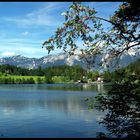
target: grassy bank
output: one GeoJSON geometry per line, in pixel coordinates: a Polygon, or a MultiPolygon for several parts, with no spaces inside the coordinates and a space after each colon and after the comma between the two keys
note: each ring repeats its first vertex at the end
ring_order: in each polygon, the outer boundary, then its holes
{"type": "Polygon", "coordinates": [[[53,83],[73,83],[73,81],[68,78],[69,77],[61,76],[54,76],[50,77],[40,76],[27,76],[11,75],[1,75],[0,78],[0,84],[38,84],[53,83]],[[49,77],[49,81],[48,79],[49,77]]]}
{"type": "Polygon", "coordinates": [[[37,84],[44,83],[45,79],[45,77],[43,76],[25,76],[11,75],[6,75],[8,76],[3,75],[1,76],[0,77],[0,84],[37,84]]]}
{"type": "Polygon", "coordinates": [[[25,79],[25,80],[33,78],[32,79],[36,82],[34,83],[38,83],[39,79],[41,79],[42,83],[45,79],[45,77],[43,76],[18,76],[12,75],[7,77],[10,77],[8,78],[21,79],[25,79]]]}

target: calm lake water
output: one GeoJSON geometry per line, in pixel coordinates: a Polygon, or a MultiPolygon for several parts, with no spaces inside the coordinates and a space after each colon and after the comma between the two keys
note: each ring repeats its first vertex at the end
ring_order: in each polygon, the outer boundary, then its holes
{"type": "Polygon", "coordinates": [[[95,138],[98,132],[107,132],[106,128],[102,125],[97,122],[104,116],[106,112],[97,111],[96,109],[88,110],[87,101],[86,103],[85,98],[90,97],[96,96],[100,92],[105,92],[104,86],[101,84],[89,87],[85,85],[74,85],[68,84],[70,85],[56,84],[44,85],[0,85],[0,137],[54,137],[61,138],[66,137],[68,138],[73,137],[84,138],[91,137],[95,138]]]}

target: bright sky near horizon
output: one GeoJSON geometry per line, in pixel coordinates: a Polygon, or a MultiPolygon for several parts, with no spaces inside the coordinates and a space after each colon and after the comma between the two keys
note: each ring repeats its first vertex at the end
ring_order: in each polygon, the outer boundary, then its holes
{"type": "MultiPolygon", "coordinates": [[[[47,51],[44,49],[42,49],[42,45],[44,41],[54,34],[55,30],[59,27],[63,26],[64,20],[64,16],[61,15],[61,13],[67,10],[72,3],[73,2],[0,2],[0,57],[4,57],[8,56],[17,55],[19,54],[28,57],[33,58],[31,57],[39,58],[44,56],[47,55],[47,51]]],[[[90,7],[94,7],[98,13],[97,15],[98,15],[105,18],[109,18],[119,6],[122,2],[84,2],[85,5],[89,5],[90,7]]],[[[59,50],[52,52],[55,53],[60,52],[59,50]]]]}

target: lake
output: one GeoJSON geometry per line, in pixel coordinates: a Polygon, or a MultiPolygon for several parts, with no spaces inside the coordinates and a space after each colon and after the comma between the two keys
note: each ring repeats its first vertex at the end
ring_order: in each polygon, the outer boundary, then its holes
{"type": "Polygon", "coordinates": [[[95,138],[98,132],[102,132],[107,133],[107,129],[101,124],[98,123],[106,113],[106,111],[100,111],[95,109],[89,110],[87,103],[85,100],[88,97],[92,97],[96,96],[100,92],[106,92],[106,89],[103,84],[99,84],[90,86],[86,85],[61,84],[49,84],[35,85],[31,85],[25,84],[27,85],[0,85],[0,137],[14,137],[12,138],[20,137],[24,138],[31,137],[39,138],[43,137],[52,138],[76,138],[86,138],[91,137],[95,138]]]}

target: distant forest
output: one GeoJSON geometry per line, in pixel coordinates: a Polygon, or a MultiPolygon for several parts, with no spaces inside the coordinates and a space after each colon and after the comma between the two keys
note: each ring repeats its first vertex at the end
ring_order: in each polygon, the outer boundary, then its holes
{"type": "Polygon", "coordinates": [[[104,82],[113,82],[121,78],[126,76],[128,74],[140,75],[140,59],[138,59],[138,60],[128,65],[127,67],[121,68],[112,72],[108,71],[103,71],[105,72],[101,74],[100,75],[98,71],[87,71],[78,65],[72,66],[65,65],[61,66],[55,66],[49,67],[42,69],[40,66],[36,69],[27,69],[19,67],[13,66],[7,64],[3,65],[0,65],[0,83],[7,84],[11,83],[15,83],[19,84],[28,83],[34,84],[35,83],[48,83],[67,82],[75,82],[79,80],[83,81],[89,79],[92,81],[96,81],[99,76],[103,78],[104,82]],[[35,76],[39,76],[37,77],[35,79],[35,76]],[[15,77],[18,76],[18,79],[15,77]],[[84,80],[83,78],[84,76],[84,80]]]}
{"type": "Polygon", "coordinates": [[[38,76],[38,82],[36,82],[37,83],[50,83],[59,82],[63,82],[75,81],[79,79],[82,79],[85,74],[86,76],[86,70],[85,70],[79,66],[78,65],[72,66],[65,65],[61,66],[54,66],[42,69],[40,66],[36,69],[31,69],[31,70],[19,67],[13,66],[7,64],[5,65],[0,65],[0,83],[9,83],[13,83],[11,80],[11,76],[13,76],[15,77],[12,77],[12,81],[16,81],[15,80],[15,79],[18,75],[18,79],[20,78],[21,79],[17,81],[22,81],[20,82],[15,82],[19,84],[21,83],[35,83],[35,82],[33,82],[33,78],[36,76],[38,76]],[[44,77],[44,80],[41,82],[41,79],[39,77],[44,77]],[[27,76],[31,78],[29,79],[28,77],[28,80],[25,81],[25,79],[27,79],[27,76]],[[7,82],[7,81],[11,81],[10,82],[7,82]],[[7,79],[6,81],[4,80],[7,79]],[[24,81],[23,79],[24,77],[24,81]]]}

